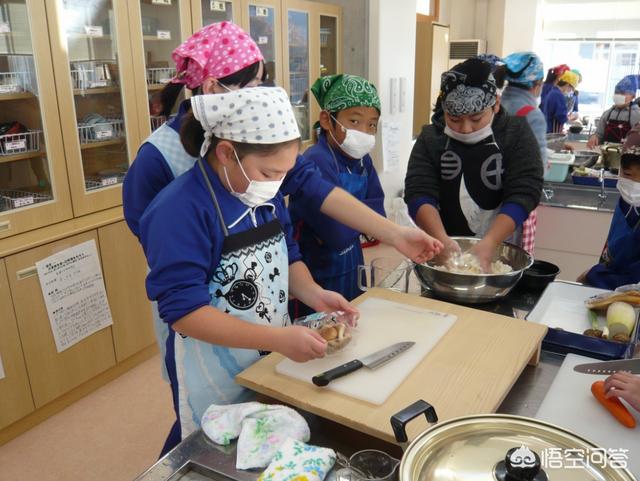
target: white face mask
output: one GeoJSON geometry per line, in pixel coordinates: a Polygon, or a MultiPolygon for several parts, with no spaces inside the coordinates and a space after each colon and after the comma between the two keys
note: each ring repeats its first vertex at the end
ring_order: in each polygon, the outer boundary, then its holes
{"type": "Polygon", "coordinates": [[[238,193],[234,191],[229,179],[226,167],[223,167],[227,184],[231,190],[231,194],[236,197],[247,206],[253,208],[265,204],[276,196],[285,177],[277,181],[261,181],[251,180],[247,175],[244,170],[236,152],[234,149],[234,154],[242,172],[245,178],[249,181],[249,185],[244,193],[238,193]]]}
{"type": "Polygon", "coordinates": [[[617,184],[617,188],[623,200],[633,207],[640,207],[640,183],[627,178],[619,177],[617,184]]]}
{"type": "Polygon", "coordinates": [[[374,135],[369,134],[353,129],[349,129],[345,127],[332,116],[336,123],[342,128],[346,135],[344,141],[340,144],[335,138],[331,132],[329,132],[334,141],[338,144],[345,154],[355,159],[361,159],[371,151],[375,146],[376,139],[374,135]]]}
{"type": "Polygon", "coordinates": [[[626,96],[621,94],[614,94],[613,99],[615,105],[618,106],[622,106],[626,104],[626,96]]]}
{"type": "Polygon", "coordinates": [[[444,131],[445,135],[458,141],[467,144],[476,144],[493,134],[492,129],[493,115],[491,121],[484,127],[476,131],[466,134],[455,131],[446,124],[444,131]]]}

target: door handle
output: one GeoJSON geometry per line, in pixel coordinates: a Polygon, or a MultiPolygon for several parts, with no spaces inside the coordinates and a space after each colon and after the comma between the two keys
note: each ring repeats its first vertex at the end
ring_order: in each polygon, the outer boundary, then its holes
{"type": "Polygon", "coordinates": [[[28,268],[26,268],[16,272],[16,276],[18,280],[24,280],[26,279],[37,275],[37,268],[36,266],[32,266],[28,268]]]}

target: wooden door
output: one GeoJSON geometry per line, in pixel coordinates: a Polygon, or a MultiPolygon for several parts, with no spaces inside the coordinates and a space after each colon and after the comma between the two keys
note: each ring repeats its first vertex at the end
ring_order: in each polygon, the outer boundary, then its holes
{"type": "Polygon", "coordinates": [[[114,323],[112,327],[116,357],[117,361],[120,362],[155,342],[151,312],[151,305],[146,295],[145,282],[147,271],[147,264],[142,248],[137,239],[132,234],[124,221],[98,229],[98,234],[100,242],[102,263],[106,289],[114,323]]]}
{"type": "Polygon", "coordinates": [[[16,317],[35,405],[39,408],[111,367],[115,365],[115,358],[111,326],[101,330],[60,353],[56,347],[35,266],[36,262],[64,249],[94,239],[99,246],[97,231],[91,231],[13,255],[6,258],[6,264],[16,317]]]}
{"type": "Polygon", "coordinates": [[[0,429],[5,427],[25,416],[34,410],[34,403],[32,397],[19,334],[15,317],[4,260],[0,260],[0,361],[3,373],[0,378],[0,429]]]}

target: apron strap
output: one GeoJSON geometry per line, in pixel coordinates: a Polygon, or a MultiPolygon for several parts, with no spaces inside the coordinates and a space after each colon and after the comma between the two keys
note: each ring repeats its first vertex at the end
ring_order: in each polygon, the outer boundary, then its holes
{"type": "Polygon", "coordinates": [[[199,157],[197,161],[201,172],[202,172],[206,184],[213,201],[218,216],[221,223],[222,229],[225,237],[228,237],[229,233],[225,223],[223,215],[213,188],[205,169],[201,157],[199,157]]]}

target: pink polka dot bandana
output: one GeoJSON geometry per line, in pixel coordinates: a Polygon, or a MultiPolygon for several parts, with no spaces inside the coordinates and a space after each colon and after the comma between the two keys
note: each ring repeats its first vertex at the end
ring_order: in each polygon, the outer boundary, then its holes
{"type": "Polygon", "coordinates": [[[263,59],[262,53],[252,38],[238,26],[226,21],[209,25],[201,29],[173,51],[172,56],[177,68],[177,75],[173,82],[185,84],[189,89],[200,87],[206,78],[211,77],[218,79],[231,75],[263,59]]]}

